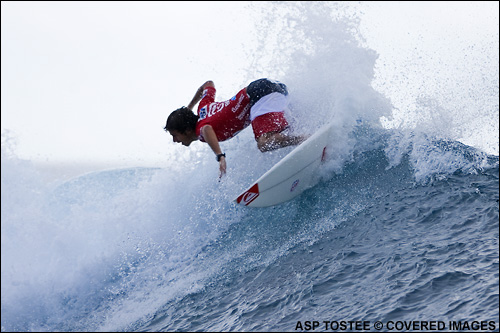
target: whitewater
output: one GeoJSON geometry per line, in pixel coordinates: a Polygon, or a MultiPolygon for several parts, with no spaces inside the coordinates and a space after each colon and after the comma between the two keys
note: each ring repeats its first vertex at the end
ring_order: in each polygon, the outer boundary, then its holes
{"type": "MultiPolygon", "coordinates": [[[[443,323],[443,331],[457,330],[457,325],[480,325],[482,331],[499,331],[499,180],[498,127],[499,101],[498,34],[486,44],[466,45],[472,52],[450,65],[434,59],[406,59],[402,63],[380,64],[377,50],[368,47],[362,34],[359,7],[342,3],[288,2],[256,5],[258,46],[247,71],[247,82],[265,76],[285,82],[290,90],[292,123],[295,130],[309,135],[329,121],[335,128],[326,161],[319,172],[318,184],[295,199],[278,206],[252,209],[236,206],[232,199],[294,148],[290,147],[263,154],[258,151],[250,128],[221,145],[227,155],[228,173],[220,182],[212,152],[200,145],[182,155],[171,152],[167,166],[114,168],[82,174],[69,179],[47,181],[34,163],[16,156],[13,139],[3,134],[1,162],[1,331],[308,331],[316,321],[321,324],[315,331],[377,331],[374,323],[381,322],[385,331],[420,331],[421,324],[443,323]]],[[[437,52],[449,46],[443,41],[434,48],[437,52]]]]}

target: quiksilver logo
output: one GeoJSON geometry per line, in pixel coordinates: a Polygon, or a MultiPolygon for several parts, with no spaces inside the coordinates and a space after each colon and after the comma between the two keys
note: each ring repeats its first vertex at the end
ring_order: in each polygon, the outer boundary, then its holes
{"type": "Polygon", "coordinates": [[[248,205],[256,199],[259,195],[259,193],[258,184],[256,184],[253,186],[247,191],[240,195],[237,199],[237,203],[245,205],[245,206],[248,205]]]}
{"type": "Polygon", "coordinates": [[[253,201],[259,194],[257,193],[246,192],[243,197],[242,202],[246,205],[247,205],[253,201]]]}

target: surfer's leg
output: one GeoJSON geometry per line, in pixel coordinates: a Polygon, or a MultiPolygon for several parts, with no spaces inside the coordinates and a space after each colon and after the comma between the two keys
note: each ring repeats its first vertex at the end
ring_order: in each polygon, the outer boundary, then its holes
{"type": "Polygon", "coordinates": [[[285,117],[284,112],[270,112],[255,118],[252,124],[254,134],[259,150],[263,152],[272,150],[292,145],[296,145],[304,141],[304,137],[300,136],[294,136],[288,133],[289,125],[285,117]]]}
{"type": "Polygon", "coordinates": [[[288,91],[284,84],[265,79],[261,79],[250,84],[247,88],[247,92],[250,98],[250,116],[255,137],[259,150],[263,152],[298,144],[305,139],[301,136],[293,136],[288,133],[289,124],[285,116],[285,111],[288,104],[288,91]]]}
{"type": "Polygon", "coordinates": [[[304,136],[293,136],[282,133],[273,132],[269,132],[262,135],[257,139],[257,144],[260,151],[263,152],[269,151],[293,145],[298,145],[306,139],[304,136]]]}

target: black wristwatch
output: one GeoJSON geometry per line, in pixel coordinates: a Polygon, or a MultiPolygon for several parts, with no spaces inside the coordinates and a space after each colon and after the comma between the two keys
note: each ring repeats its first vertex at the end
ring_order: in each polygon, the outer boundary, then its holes
{"type": "Polygon", "coordinates": [[[220,162],[221,157],[226,157],[225,153],[220,153],[222,154],[217,154],[216,157],[217,162],[220,162]]]}

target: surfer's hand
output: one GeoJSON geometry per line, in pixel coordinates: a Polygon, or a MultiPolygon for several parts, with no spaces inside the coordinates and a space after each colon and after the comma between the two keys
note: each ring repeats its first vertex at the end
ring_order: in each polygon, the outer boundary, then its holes
{"type": "Polygon", "coordinates": [[[220,159],[219,164],[220,173],[219,178],[222,178],[223,174],[224,176],[226,172],[226,162],[225,157],[222,156],[220,159]]]}

